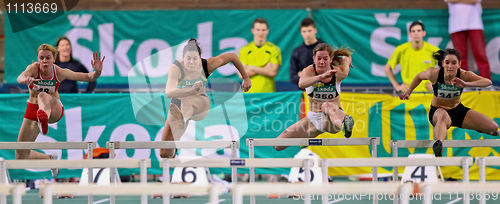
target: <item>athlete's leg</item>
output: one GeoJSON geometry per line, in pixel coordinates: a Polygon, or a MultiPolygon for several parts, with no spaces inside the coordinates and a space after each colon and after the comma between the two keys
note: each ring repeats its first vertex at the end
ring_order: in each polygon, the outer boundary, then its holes
{"type": "MultiPolygon", "coordinates": [[[[18,135],[18,142],[34,142],[40,131],[38,127],[37,122],[29,119],[24,118],[18,135]]],[[[16,150],[15,153],[15,158],[18,159],[50,159],[50,156],[33,150],[16,150]]]]}
{"type": "Polygon", "coordinates": [[[55,99],[53,99],[51,105],[51,109],[49,117],[48,123],[54,123],[60,120],[63,114],[63,106],[61,102],[59,100],[55,99]]]}
{"type": "Polygon", "coordinates": [[[438,157],[442,156],[442,140],[443,142],[446,137],[447,133],[447,131],[451,125],[451,119],[449,115],[445,109],[439,108],[434,112],[434,113],[432,121],[434,125],[434,137],[436,141],[433,146],[434,155],[438,157]]]}
{"type": "Polygon", "coordinates": [[[44,92],[41,92],[38,94],[38,98],[37,98],[39,109],[44,111],[47,115],[48,116],[52,115],[51,114],[52,109],[52,105],[54,97],[49,94],[48,94],[44,92]]]}
{"type": "MultiPolygon", "coordinates": [[[[165,122],[164,128],[162,133],[162,137],[161,140],[164,141],[174,141],[174,139],[167,117],[167,119],[165,122]]],[[[171,158],[175,157],[175,153],[176,149],[160,149],[160,154],[161,158],[171,158]]]]}
{"type": "Polygon", "coordinates": [[[470,108],[466,115],[462,124],[462,128],[475,130],[479,132],[485,133],[490,135],[497,136],[499,135],[498,125],[496,124],[494,120],[483,114],[478,112],[471,109],[470,108]]]}
{"type": "Polygon", "coordinates": [[[322,109],[323,113],[327,116],[323,122],[326,131],[334,134],[339,132],[340,131],[341,131],[343,120],[344,122],[345,114],[336,104],[328,102],[324,102],[322,105],[322,109]]]}
{"type": "MultiPolygon", "coordinates": [[[[305,117],[300,120],[285,130],[277,137],[278,139],[283,138],[313,138],[321,134],[321,131],[317,130],[307,117],[305,117]]],[[[279,151],[283,150],[287,148],[287,146],[275,146],[274,148],[279,151]]]]}

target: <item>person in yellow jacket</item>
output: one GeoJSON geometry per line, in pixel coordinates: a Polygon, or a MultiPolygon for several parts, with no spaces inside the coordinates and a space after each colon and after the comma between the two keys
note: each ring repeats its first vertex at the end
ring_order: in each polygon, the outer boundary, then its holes
{"type": "MultiPolygon", "coordinates": [[[[423,39],[426,35],[425,27],[421,21],[415,21],[410,24],[409,30],[411,41],[402,44],[397,47],[388,61],[384,69],[386,74],[395,90],[399,92],[403,92],[408,88],[410,83],[417,74],[426,70],[430,67],[436,67],[437,62],[433,57],[433,53],[439,50],[439,48],[424,41],[423,39]],[[401,67],[401,76],[403,83],[399,84],[394,75],[393,71],[399,63],[401,67]]],[[[432,89],[430,81],[426,80],[414,89],[415,92],[430,92],[432,89]]]]}
{"type": "Polygon", "coordinates": [[[278,73],[281,65],[281,52],[279,47],[272,43],[267,41],[267,36],[269,32],[269,27],[267,21],[263,18],[256,18],[252,25],[252,33],[254,37],[254,40],[240,49],[239,54],[240,60],[244,66],[246,71],[250,77],[252,86],[248,92],[251,93],[275,92],[275,81],[274,79],[278,73]]]}

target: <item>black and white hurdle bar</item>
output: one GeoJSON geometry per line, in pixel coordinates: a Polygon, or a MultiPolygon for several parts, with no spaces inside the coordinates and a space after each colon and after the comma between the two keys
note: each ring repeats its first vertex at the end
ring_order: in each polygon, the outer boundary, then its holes
{"type": "MultiPolygon", "coordinates": [[[[94,155],[92,150],[96,148],[96,142],[0,142],[0,149],[11,150],[22,150],[45,149],[87,149],[88,155],[94,155]]],[[[88,170],[89,173],[88,182],[92,184],[93,172],[91,167],[88,170]]],[[[4,184],[10,182],[4,179],[8,176],[0,177],[0,183],[4,184]]],[[[4,196],[0,196],[0,202],[7,198],[4,196]]],[[[93,157],[89,156],[88,159],[93,159],[93,157]]],[[[92,199],[89,195],[89,200],[92,199]]]]}
{"type": "MultiPolygon", "coordinates": [[[[450,147],[500,147],[500,139],[489,139],[485,140],[443,140],[443,148],[450,147]]],[[[435,140],[391,140],[390,144],[392,151],[392,157],[398,157],[398,148],[432,148],[435,140]]],[[[393,169],[393,179],[398,179],[398,170],[395,166],[393,169]]],[[[470,201],[468,196],[464,198],[464,203],[469,203],[470,201]]]]}
{"type": "MultiPolygon", "coordinates": [[[[140,183],[141,184],[124,183],[119,185],[113,184],[110,186],[105,186],[93,184],[86,186],[75,184],[45,184],[41,186],[41,191],[43,191],[44,197],[44,204],[52,204],[52,195],[57,194],[83,194],[106,195],[110,194],[119,195],[126,195],[161,194],[165,192],[189,194],[192,195],[204,195],[209,194],[210,197],[209,204],[219,204],[219,196],[221,193],[221,185],[219,184],[207,186],[196,186],[185,184],[171,184],[167,185],[159,183],[150,183],[146,184],[140,183]]],[[[148,204],[147,199],[145,200],[141,200],[141,204],[148,204]]]]}
{"type": "MultiPolygon", "coordinates": [[[[34,169],[55,168],[87,168],[91,169],[96,168],[140,168],[141,172],[140,173],[141,177],[140,178],[142,184],[147,183],[147,168],[151,167],[151,159],[123,159],[119,160],[115,159],[94,159],[92,160],[0,160],[0,176],[5,177],[8,169],[25,169],[30,168],[34,169]]],[[[88,203],[91,204],[93,203],[93,197],[90,193],[87,198],[89,198],[88,203]]],[[[147,201],[147,196],[142,196],[141,199],[147,201]]],[[[92,180],[89,185],[93,183],[92,180]]]]}
{"type": "MultiPolygon", "coordinates": [[[[476,160],[476,164],[478,165],[479,169],[479,182],[482,183],[486,183],[486,166],[500,166],[500,157],[477,157],[476,160]]],[[[482,204],[486,204],[485,194],[483,193],[482,195],[479,203],[482,204]]]]}
{"type": "MultiPolygon", "coordinates": [[[[463,182],[468,184],[469,180],[469,168],[473,163],[472,157],[441,157],[439,158],[347,158],[329,159],[325,159],[321,160],[321,165],[323,176],[323,183],[328,185],[328,167],[376,167],[385,167],[404,166],[462,166],[463,170],[463,182]]],[[[372,180],[377,181],[377,175],[375,172],[375,176],[372,180]]],[[[377,203],[376,198],[372,202],[377,203]]],[[[394,181],[398,181],[397,177],[394,181]]],[[[323,196],[324,200],[327,196],[323,196]]],[[[326,203],[325,199],[323,203],[326,203]]]]}
{"type": "MultiPolygon", "coordinates": [[[[368,138],[293,138],[271,139],[256,139],[252,138],[245,140],[249,150],[249,158],[254,158],[254,148],[258,146],[352,146],[367,145],[371,145],[371,152],[372,158],[377,158],[377,145],[380,143],[379,138],[373,137],[368,138]]],[[[249,169],[250,178],[250,182],[255,182],[255,171],[254,167],[249,169]]],[[[255,197],[251,196],[250,200],[251,204],[255,204],[255,197]]],[[[373,176],[377,173],[377,168],[373,166],[372,172],[374,172],[373,176]]]]}
{"type": "MultiPolygon", "coordinates": [[[[238,156],[239,145],[240,147],[239,141],[219,140],[213,141],[109,141],[106,145],[110,152],[110,158],[115,158],[115,149],[191,149],[195,148],[210,149],[222,149],[231,148],[232,150],[231,158],[236,159],[238,156]]],[[[114,173],[114,169],[111,169],[111,183],[116,183],[114,173]]],[[[237,169],[233,167],[232,172],[236,173],[237,169]]],[[[111,196],[110,200],[114,201],[116,197],[111,196]]]]}
{"type": "MultiPolygon", "coordinates": [[[[266,168],[289,167],[303,167],[305,170],[305,181],[309,183],[310,177],[310,169],[313,165],[311,159],[285,158],[263,158],[255,159],[257,158],[241,159],[208,159],[202,158],[198,159],[188,158],[184,159],[164,159],[160,161],[160,165],[163,169],[163,173],[164,177],[163,182],[168,183],[170,179],[170,174],[169,169],[172,167],[191,167],[196,166],[196,167],[219,168],[227,168],[232,167],[233,169],[238,168],[266,168]]],[[[232,184],[235,185],[237,181],[237,172],[232,170],[232,184]]],[[[170,204],[169,195],[163,195],[164,200],[164,204],[170,204]]],[[[233,203],[235,203],[235,199],[233,199],[233,203]]],[[[306,196],[306,201],[308,198],[306,196]]]]}

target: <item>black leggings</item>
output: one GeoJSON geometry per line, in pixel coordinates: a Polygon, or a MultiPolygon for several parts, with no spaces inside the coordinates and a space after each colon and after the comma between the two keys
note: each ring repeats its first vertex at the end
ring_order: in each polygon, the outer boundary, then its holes
{"type": "MultiPolygon", "coordinates": [[[[458,106],[452,109],[448,110],[446,110],[452,121],[451,126],[459,127],[461,128],[465,117],[467,112],[471,109],[467,107],[460,103],[458,106]]],[[[431,107],[429,113],[429,120],[434,127],[435,125],[432,121],[434,113],[438,108],[431,105],[431,107]]]]}

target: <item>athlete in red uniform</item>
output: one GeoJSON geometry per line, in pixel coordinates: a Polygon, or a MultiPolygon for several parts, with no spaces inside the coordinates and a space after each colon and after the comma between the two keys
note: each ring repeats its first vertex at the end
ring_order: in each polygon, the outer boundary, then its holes
{"type": "MultiPolygon", "coordinates": [[[[100,53],[96,52],[93,55],[92,66],[95,71],[90,73],[80,73],[74,72],[68,69],[64,69],[54,64],[57,51],[53,46],[47,44],[43,44],[38,47],[37,53],[38,61],[28,66],[25,71],[18,76],[17,81],[22,84],[27,84],[29,88],[30,97],[29,97],[26,111],[18,136],[18,142],[31,142],[35,140],[39,133],[48,134],[48,124],[57,122],[62,118],[64,110],[59,97],[58,89],[60,82],[66,79],[78,81],[94,81],[100,76],[104,59],[100,60],[100,53]]],[[[15,159],[50,159],[52,156],[31,150],[16,150],[15,155],[15,159]]]]}

